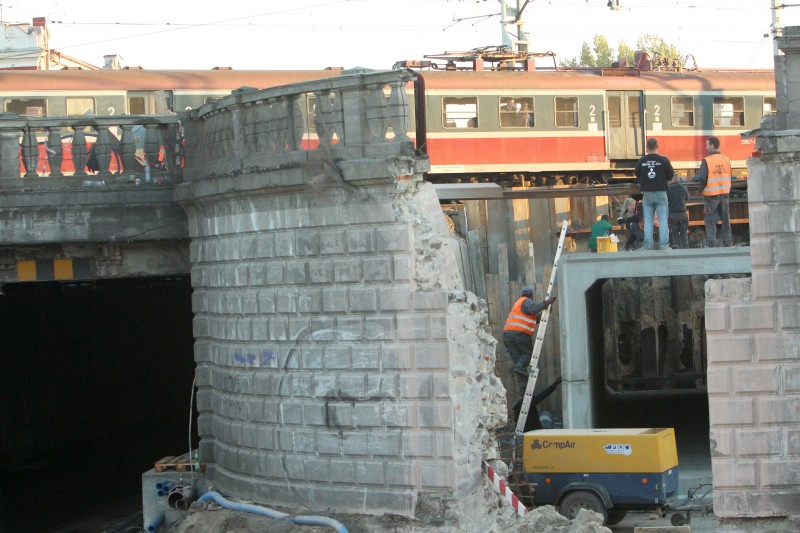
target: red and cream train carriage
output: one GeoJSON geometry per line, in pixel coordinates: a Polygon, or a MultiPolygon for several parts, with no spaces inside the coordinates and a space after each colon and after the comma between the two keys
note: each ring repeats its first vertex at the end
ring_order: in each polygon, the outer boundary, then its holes
{"type": "MultiPolygon", "coordinates": [[[[644,71],[628,69],[603,69],[511,71],[426,71],[417,73],[424,81],[408,88],[424,87],[425,112],[417,111],[415,130],[417,141],[431,158],[431,181],[480,181],[541,183],[552,177],[605,182],[614,177],[630,177],[635,160],[642,155],[645,138],[658,136],[661,152],[671,158],[676,168],[690,176],[705,154],[705,137],[716,134],[722,141],[722,151],[732,159],[738,177],[746,175],[746,160],[754,151],[753,141],[740,138],[739,133],[759,127],[762,115],[776,111],[773,71],[644,71]]],[[[31,116],[134,115],[194,109],[241,86],[265,88],[342,75],[341,69],[313,71],[184,71],[117,70],[113,71],[7,71],[0,73],[0,101],[5,112],[31,116]]],[[[309,116],[308,141],[314,145],[313,117],[309,116]]],[[[306,113],[313,114],[313,97],[309,97],[306,113]]]]}
{"type": "Polygon", "coordinates": [[[642,155],[646,137],[656,136],[661,149],[684,174],[692,174],[706,154],[705,140],[710,134],[721,138],[723,152],[731,158],[738,177],[746,175],[746,160],[754,151],[752,140],[742,139],[739,133],[759,127],[762,116],[775,111],[776,103],[773,71],[725,71],[657,72],[632,69],[593,69],[581,70],[514,72],[425,72],[427,151],[431,155],[431,179],[475,178],[483,176],[526,175],[532,178],[546,176],[608,178],[629,176],[636,160],[642,155]]]}

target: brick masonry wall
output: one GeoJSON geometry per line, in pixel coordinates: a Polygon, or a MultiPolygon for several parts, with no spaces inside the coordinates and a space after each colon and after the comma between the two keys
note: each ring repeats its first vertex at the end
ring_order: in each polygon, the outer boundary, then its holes
{"type": "MultiPolygon", "coordinates": [[[[762,157],[748,161],[752,276],[750,280],[711,280],[706,287],[706,324],[708,343],[708,376],[714,498],[714,513],[721,518],[782,517],[800,515],[800,286],[800,178],[797,170],[800,151],[800,134],[795,130],[765,130],[757,141],[762,157]]],[[[782,84],[780,64],[777,69],[781,114],[793,111],[800,86],[790,79],[788,85],[782,84]]],[[[797,74],[800,58],[792,47],[788,47],[785,63],[795,67],[787,69],[797,74]]],[[[771,124],[785,123],[787,115],[779,115],[771,124]]]]}
{"type": "Polygon", "coordinates": [[[442,237],[445,225],[434,190],[417,175],[401,183],[382,182],[357,191],[335,185],[322,189],[232,192],[186,203],[192,235],[191,253],[201,459],[210,463],[208,478],[222,493],[275,506],[361,514],[391,514],[420,517],[433,498],[454,523],[481,520],[481,458],[493,445],[487,429],[505,423],[505,390],[494,378],[494,339],[484,330],[489,322],[476,297],[463,291],[456,261],[442,237]]]}

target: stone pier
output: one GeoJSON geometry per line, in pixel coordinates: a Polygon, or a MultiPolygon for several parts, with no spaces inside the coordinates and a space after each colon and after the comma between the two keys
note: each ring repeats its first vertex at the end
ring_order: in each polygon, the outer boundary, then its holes
{"type": "Polygon", "coordinates": [[[185,127],[192,162],[175,194],[189,215],[201,461],[209,463],[208,481],[226,496],[315,512],[402,516],[459,525],[462,531],[485,531],[481,461],[491,459],[497,448],[490,431],[506,423],[505,390],[494,374],[495,341],[488,331],[485,305],[465,290],[434,189],[422,180],[428,159],[416,153],[407,133],[411,116],[405,91],[410,71],[355,75],[265,91],[240,92],[199,111],[185,127]],[[301,112],[310,100],[313,119],[306,120],[301,112]]]}
{"type": "Polygon", "coordinates": [[[748,160],[752,278],[710,281],[706,286],[706,322],[708,345],[708,372],[714,501],[714,512],[721,520],[800,516],[800,274],[800,174],[798,170],[800,157],[800,27],[786,28],[779,44],[785,55],[776,59],[778,114],[763,121],[761,130],[752,133],[761,157],[748,160]]]}

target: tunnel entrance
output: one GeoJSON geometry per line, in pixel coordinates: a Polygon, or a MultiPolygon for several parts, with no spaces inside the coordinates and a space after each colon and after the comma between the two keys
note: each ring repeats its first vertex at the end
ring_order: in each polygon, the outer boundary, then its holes
{"type": "Polygon", "coordinates": [[[586,292],[587,316],[591,318],[588,326],[590,367],[595,420],[595,427],[611,428],[638,427],[674,427],[681,462],[705,462],[710,465],[708,400],[706,378],[706,358],[704,338],[705,302],[704,285],[708,275],[599,279],[586,292]]]}
{"type": "MultiPolygon", "coordinates": [[[[0,379],[3,410],[0,419],[0,531],[67,531],[65,525],[83,520],[99,511],[116,505],[122,514],[141,511],[141,475],[163,456],[180,454],[189,449],[189,415],[194,369],[190,280],[188,276],[71,282],[6,284],[0,296],[0,358],[3,370],[0,379]]],[[[197,444],[196,428],[193,423],[192,446],[197,444]]]]}

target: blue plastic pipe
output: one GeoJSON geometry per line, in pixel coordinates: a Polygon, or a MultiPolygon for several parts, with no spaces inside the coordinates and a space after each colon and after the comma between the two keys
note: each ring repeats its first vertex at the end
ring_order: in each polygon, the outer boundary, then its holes
{"type": "Polygon", "coordinates": [[[159,516],[152,520],[150,524],[146,528],[148,533],[155,533],[158,529],[162,522],[164,518],[163,514],[159,515],[159,516]]]}
{"type": "Polygon", "coordinates": [[[264,507],[243,503],[232,502],[226,499],[217,492],[213,491],[209,491],[199,498],[197,502],[205,502],[211,499],[226,509],[248,512],[275,519],[289,518],[293,523],[301,525],[317,525],[330,527],[339,533],[349,533],[345,526],[332,518],[319,516],[300,516],[290,515],[264,507]]]}

